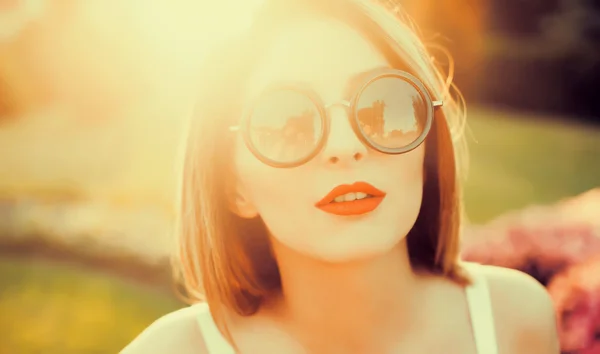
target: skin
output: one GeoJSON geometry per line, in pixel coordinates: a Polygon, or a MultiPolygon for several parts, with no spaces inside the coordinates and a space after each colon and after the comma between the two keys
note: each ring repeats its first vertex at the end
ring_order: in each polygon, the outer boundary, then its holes
{"type": "MultiPolygon", "coordinates": [[[[329,111],[332,121],[328,143],[317,157],[305,165],[291,169],[277,169],[261,163],[247,149],[241,140],[237,141],[234,160],[238,183],[236,187],[239,197],[231,210],[243,217],[262,217],[271,232],[271,240],[282,278],[282,296],[272,299],[255,315],[244,318],[229,316],[232,334],[242,353],[388,353],[413,352],[476,353],[464,291],[461,287],[443,278],[420,273],[410,268],[405,240],[417,217],[422,197],[424,145],[409,153],[401,155],[385,155],[364,146],[353,133],[344,109],[334,108],[329,111]],[[365,181],[386,192],[387,196],[375,212],[359,217],[343,217],[326,214],[313,205],[337,185],[365,181]]],[[[250,100],[268,84],[281,80],[307,82],[327,103],[341,101],[349,79],[358,73],[388,65],[382,55],[354,30],[334,20],[314,19],[294,23],[283,29],[248,83],[247,92],[250,100]]],[[[523,273],[484,266],[492,298],[500,353],[558,353],[552,306],[545,289],[523,273]]],[[[168,353],[175,345],[180,353],[195,352],[204,347],[197,326],[195,308],[188,308],[159,319],[126,349],[124,353],[168,353]]]]}

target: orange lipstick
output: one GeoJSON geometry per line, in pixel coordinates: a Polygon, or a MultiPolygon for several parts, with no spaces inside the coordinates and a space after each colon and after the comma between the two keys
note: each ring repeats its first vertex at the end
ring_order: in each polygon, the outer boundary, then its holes
{"type": "Polygon", "coordinates": [[[362,215],[371,212],[376,209],[383,200],[386,195],[386,193],[365,182],[357,182],[351,185],[340,185],[331,190],[325,197],[315,204],[316,207],[328,213],[343,216],[362,215]]]}

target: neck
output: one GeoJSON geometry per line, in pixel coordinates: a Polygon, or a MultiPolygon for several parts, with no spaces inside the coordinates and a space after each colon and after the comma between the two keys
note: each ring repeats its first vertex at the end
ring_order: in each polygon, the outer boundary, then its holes
{"type": "Polygon", "coordinates": [[[326,337],[322,340],[332,345],[335,337],[347,342],[348,337],[356,345],[365,345],[380,340],[389,332],[396,340],[402,332],[406,333],[414,322],[413,313],[418,306],[416,302],[419,277],[411,270],[406,244],[403,242],[388,253],[373,258],[347,263],[328,263],[301,255],[290,250],[281,245],[274,245],[275,254],[278,260],[282,283],[282,311],[291,324],[301,332],[307,332],[316,342],[319,335],[326,337]]]}

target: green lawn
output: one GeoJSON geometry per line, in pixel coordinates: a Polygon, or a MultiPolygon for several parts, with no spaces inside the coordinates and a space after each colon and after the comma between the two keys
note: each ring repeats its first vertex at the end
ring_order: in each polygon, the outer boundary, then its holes
{"type": "Polygon", "coordinates": [[[0,339],[0,354],[49,354],[116,353],[121,349],[145,327],[160,316],[182,306],[175,298],[159,292],[146,286],[135,284],[101,273],[68,265],[48,262],[0,258],[0,339]]]}
{"type": "Polygon", "coordinates": [[[471,168],[465,188],[465,200],[468,216],[474,222],[484,222],[507,211],[524,207],[533,203],[551,203],[566,197],[576,195],[595,187],[600,187],[600,128],[577,124],[542,121],[533,116],[529,116],[473,109],[469,113],[471,168]]]}

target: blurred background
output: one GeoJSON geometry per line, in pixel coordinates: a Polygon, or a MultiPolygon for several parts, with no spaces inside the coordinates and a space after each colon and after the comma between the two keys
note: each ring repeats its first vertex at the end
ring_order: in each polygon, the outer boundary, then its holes
{"type": "MultiPolygon", "coordinates": [[[[175,166],[181,133],[196,88],[202,81],[193,73],[205,53],[223,37],[242,29],[258,0],[175,0],[0,0],[0,354],[35,353],[116,353],[157,317],[185,305],[174,296],[167,259],[174,215],[175,166]]],[[[397,0],[418,23],[423,39],[449,49],[456,64],[455,81],[467,99],[471,166],[464,193],[469,224],[465,229],[464,256],[468,260],[525,270],[547,286],[555,302],[563,350],[570,353],[600,353],[600,189],[600,2],[593,0],[397,0]]],[[[443,52],[432,52],[443,61],[443,52]]]]}

